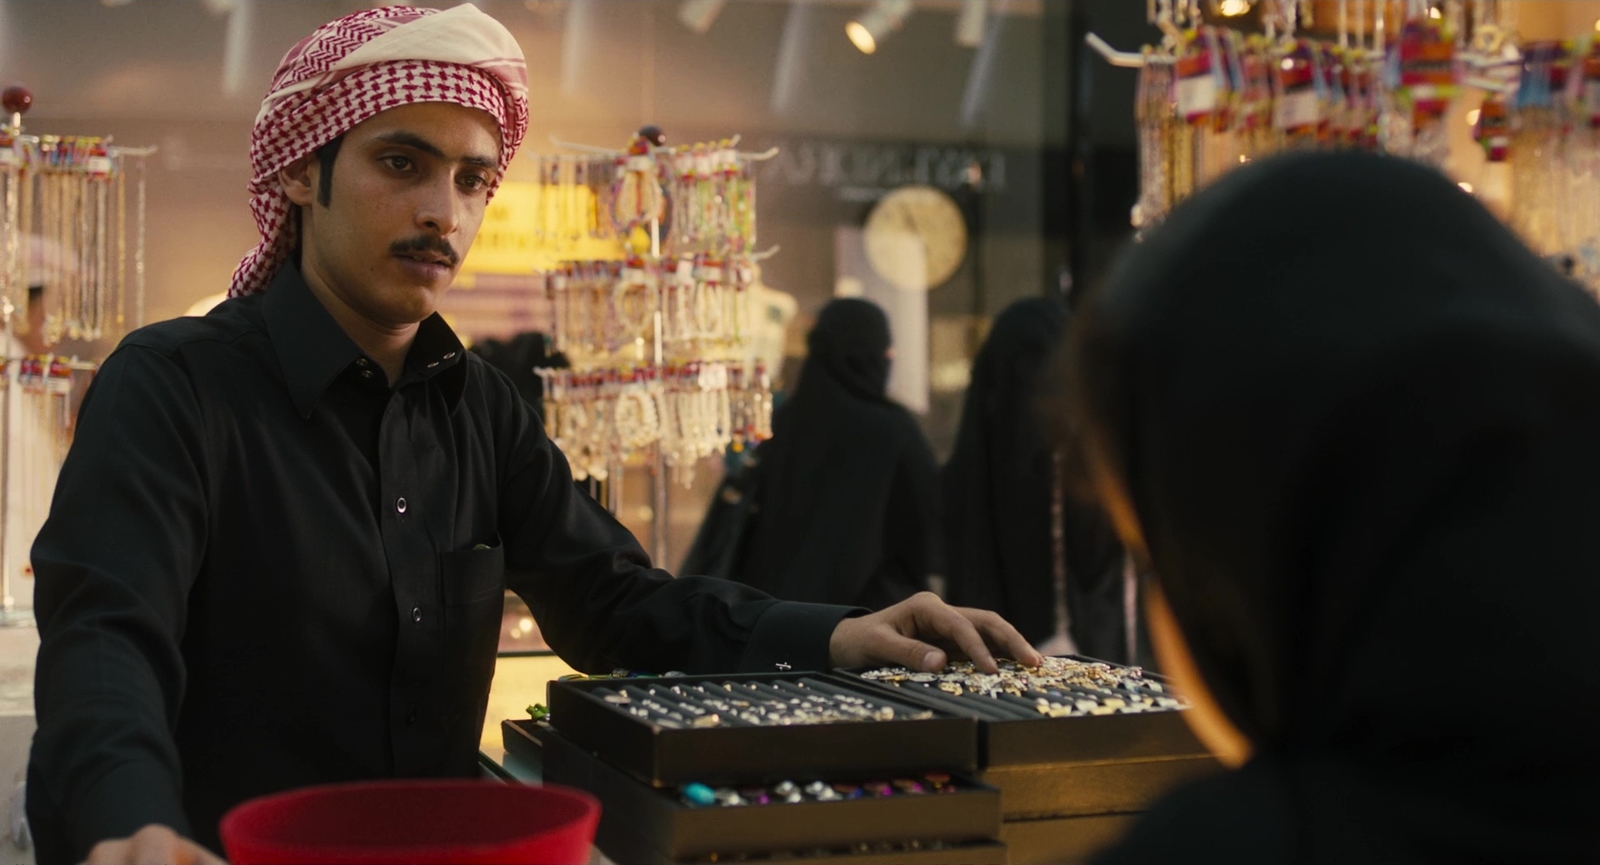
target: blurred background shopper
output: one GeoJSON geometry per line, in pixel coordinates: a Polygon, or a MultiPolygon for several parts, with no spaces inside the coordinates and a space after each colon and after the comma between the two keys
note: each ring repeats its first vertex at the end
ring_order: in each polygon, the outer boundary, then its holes
{"type": "Polygon", "coordinates": [[[941,473],[943,520],[948,596],[953,603],[993,610],[1008,618],[1032,644],[1049,654],[1081,653],[1105,660],[1131,663],[1124,585],[1126,554],[1099,505],[1087,502],[1063,488],[1059,468],[1064,448],[1051,442],[1040,410],[1047,370],[1069,321],[1067,304],[1055,298],[1031,298],[1012,303],[997,318],[975,359],[954,451],[941,473]]]}
{"type": "Polygon", "coordinates": [[[737,577],[780,598],[883,608],[926,588],[937,563],[938,483],[936,461],[913,416],[885,394],[891,362],[890,326],[883,310],[862,299],[839,299],[824,307],[807,339],[809,353],[792,396],[774,414],[774,437],[759,449],[755,497],[757,513],[737,577]]]}

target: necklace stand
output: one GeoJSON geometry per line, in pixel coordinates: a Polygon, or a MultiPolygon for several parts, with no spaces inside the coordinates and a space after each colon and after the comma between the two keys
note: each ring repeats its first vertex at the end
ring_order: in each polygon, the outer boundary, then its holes
{"type": "Polygon", "coordinates": [[[59,466],[69,445],[78,374],[93,375],[99,364],[50,355],[29,355],[17,340],[19,324],[28,325],[29,289],[37,283],[55,297],[38,297],[46,306],[43,330],[47,339],[118,340],[128,325],[142,326],[145,301],[146,196],[142,158],[155,153],[155,148],[113,147],[110,137],[65,137],[24,135],[22,118],[34,101],[30,91],[12,85],[0,92],[0,104],[10,122],[0,124],[0,343],[0,555],[0,627],[32,627],[37,623],[31,610],[19,605],[16,584],[33,538],[13,538],[27,532],[47,508],[59,466]],[[126,186],[130,156],[135,161],[131,239],[126,186]],[[69,192],[78,208],[75,218],[66,218],[61,208],[69,192]],[[12,532],[17,521],[26,520],[27,530],[12,532]]]}

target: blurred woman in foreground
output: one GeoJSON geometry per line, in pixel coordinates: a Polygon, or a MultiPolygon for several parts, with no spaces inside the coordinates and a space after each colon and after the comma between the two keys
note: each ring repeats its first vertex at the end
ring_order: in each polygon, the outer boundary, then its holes
{"type": "Polygon", "coordinates": [[[1187,715],[1199,736],[1237,770],[1194,784],[1157,805],[1102,862],[1600,861],[1600,738],[1595,735],[1600,679],[1600,307],[1538,259],[1484,209],[1437,172],[1399,160],[1351,154],[1292,156],[1244,168],[1190,200],[1133,252],[1079,314],[1072,353],[1075,419],[1089,443],[1094,484],[1124,540],[1156,574],[1147,609],[1156,656],[1196,703],[1187,715]]]}

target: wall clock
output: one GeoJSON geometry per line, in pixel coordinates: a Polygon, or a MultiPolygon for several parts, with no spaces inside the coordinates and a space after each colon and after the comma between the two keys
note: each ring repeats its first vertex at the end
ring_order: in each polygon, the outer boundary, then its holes
{"type": "Polygon", "coordinates": [[[937,287],[949,279],[961,265],[967,252],[968,236],[965,217],[956,202],[944,191],[928,185],[911,185],[895,189],[880,199],[868,215],[864,231],[866,254],[874,270],[891,283],[905,290],[923,290],[937,287]]]}

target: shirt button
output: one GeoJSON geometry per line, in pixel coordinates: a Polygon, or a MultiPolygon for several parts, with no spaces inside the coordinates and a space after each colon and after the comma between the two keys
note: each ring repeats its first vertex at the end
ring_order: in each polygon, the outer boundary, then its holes
{"type": "Polygon", "coordinates": [[[364,357],[357,359],[356,363],[359,367],[366,368],[370,366],[370,361],[364,357]]]}
{"type": "Polygon", "coordinates": [[[439,364],[438,360],[434,362],[430,362],[426,364],[426,368],[431,369],[436,368],[439,364]]]}
{"type": "Polygon", "coordinates": [[[395,506],[397,513],[402,514],[406,513],[408,506],[407,500],[403,497],[399,497],[396,501],[395,506]]]}
{"type": "Polygon", "coordinates": [[[446,353],[443,357],[444,360],[449,360],[456,356],[457,352],[453,351],[446,353]]]}
{"type": "Polygon", "coordinates": [[[420,623],[422,619],[422,611],[420,606],[412,608],[412,621],[415,623],[420,623]]]}
{"type": "Polygon", "coordinates": [[[360,376],[365,379],[371,379],[374,375],[374,371],[367,369],[360,372],[360,376]]]}

